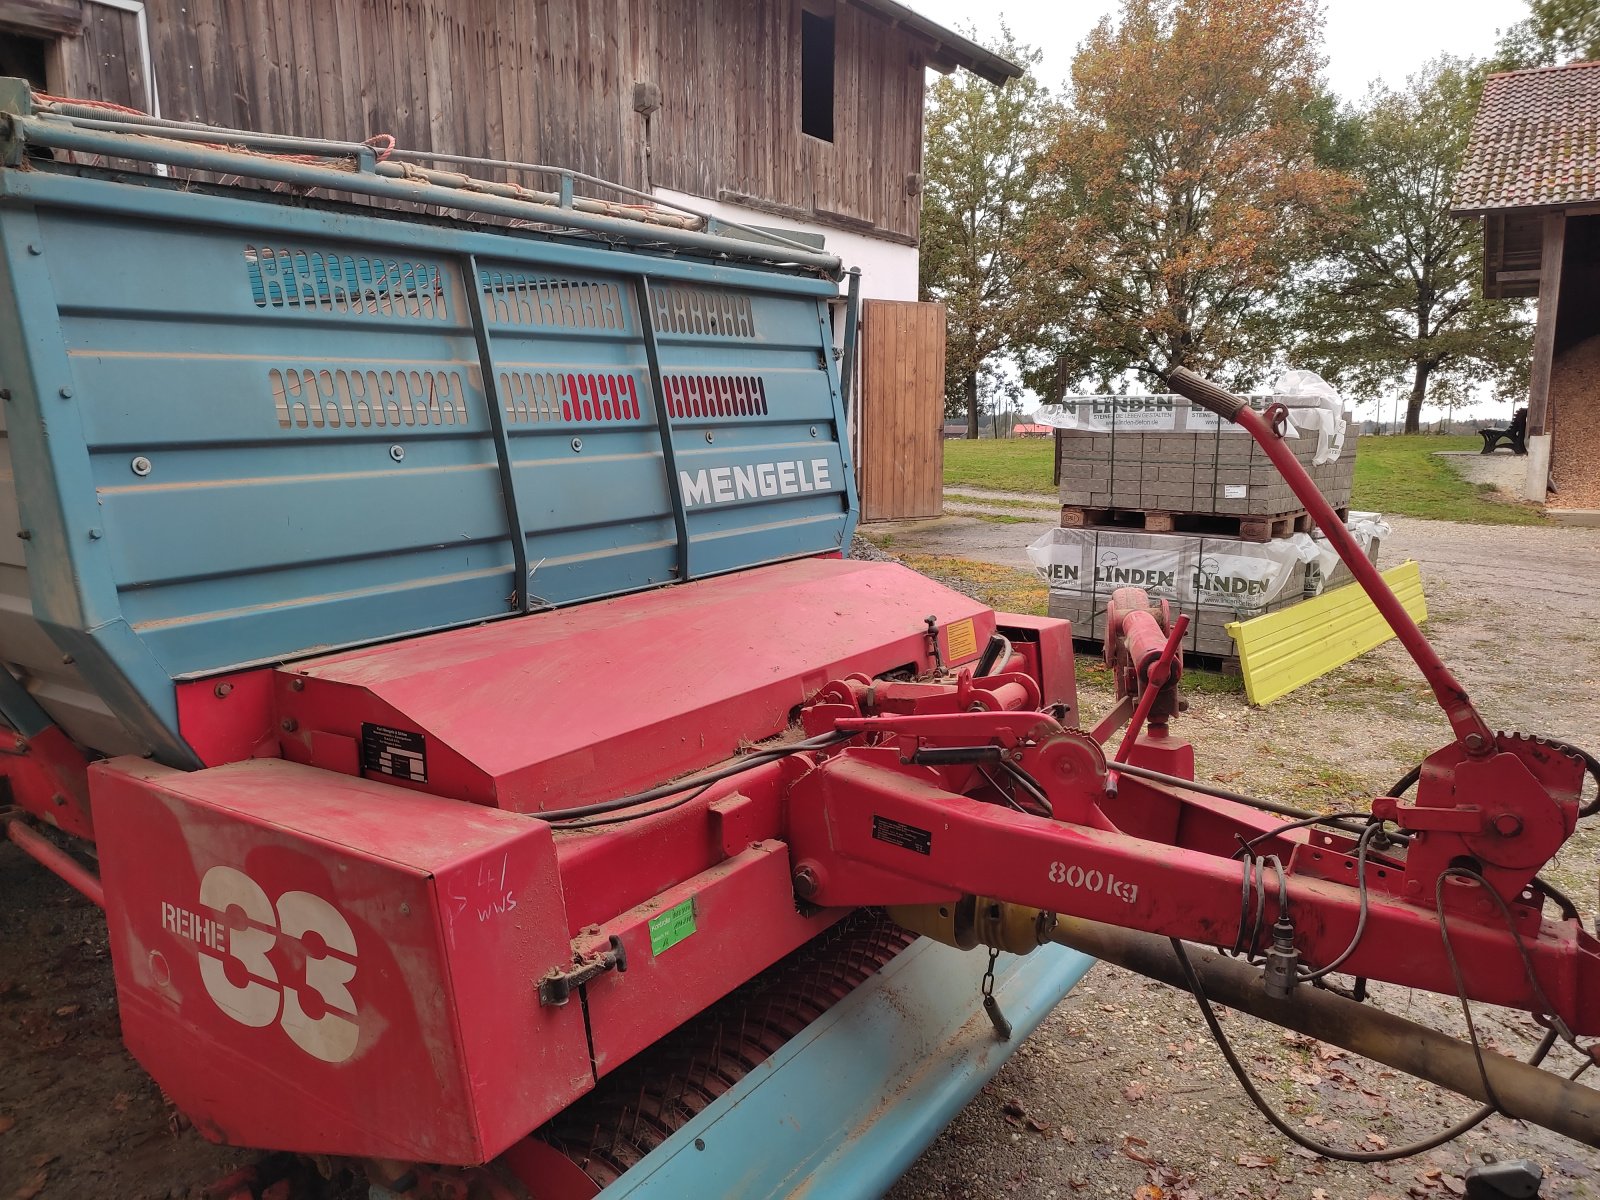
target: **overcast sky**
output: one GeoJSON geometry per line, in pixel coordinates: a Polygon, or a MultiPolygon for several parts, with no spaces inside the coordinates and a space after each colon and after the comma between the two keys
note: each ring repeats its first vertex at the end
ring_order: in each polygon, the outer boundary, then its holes
{"type": "MultiPolygon", "coordinates": [[[[1429,59],[1441,53],[1481,58],[1493,52],[1498,32],[1528,15],[1525,0],[1324,0],[1326,75],[1333,90],[1347,100],[1359,99],[1375,79],[1396,87],[1429,59]]],[[[969,0],[901,0],[915,10],[947,27],[969,33],[973,25],[980,40],[997,36],[1002,18],[1018,39],[1044,51],[1041,79],[1054,89],[1067,78],[1077,45],[1100,18],[1120,11],[1120,0],[991,0],[981,5],[969,0]]],[[[1486,398],[1457,410],[1457,417],[1503,415],[1505,404],[1490,404],[1486,398]]],[[[1372,410],[1363,408],[1362,417],[1373,415],[1372,410]]]]}
{"type": "MultiPolygon", "coordinates": [[[[1347,99],[1358,99],[1375,78],[1396,86],[1428,59],[1442,52],[1463,56],[1485,56],[1495,47],[1496,31],[1520,20],[1528,13],[1524,0],[1324,0],[1327,76],[1334,90],[1347,99]]],[[[909,7],[950,28],[963,29],[974,23],[980,40],[996,36],[1003,18],[1018,38],[1045,51],[1041,70],[1044,81],[1054,86],[1066,78],[1076,46],[1099,19],[1120,10],[1119,0],[994,0],[978,5],[969,0],[903,0],[909,7]]]]}

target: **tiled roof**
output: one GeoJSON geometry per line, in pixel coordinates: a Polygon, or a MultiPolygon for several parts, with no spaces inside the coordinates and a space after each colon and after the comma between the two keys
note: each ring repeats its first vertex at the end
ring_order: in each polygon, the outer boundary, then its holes
{"type": "Polygon", "coordinates": [[[1454,209],[1459,213],[1557,206],[1600,201],[1600,61],[1489,75],[1471,131],[1466,160],[1455,182],[1454,209]]]}

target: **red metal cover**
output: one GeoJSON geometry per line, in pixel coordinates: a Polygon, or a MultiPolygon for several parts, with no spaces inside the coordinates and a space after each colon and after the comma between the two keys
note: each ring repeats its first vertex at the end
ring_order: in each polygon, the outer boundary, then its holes
{"type": "Polygon", "coordinates": [[[921,672],[933,664],[925,618],[937,617],[939,652],[945,664],[975,661],[995,626],[991,609],[897,564],[834,559],[806,559],[645,593],[311,660],[277,672],[277,709],[289,732],[281,740],[285,757],[334,770],[356,770],[421,790],[525,812],[558,809],[616,797],[715,762],[788,727],[793,711],[828,681],[858,671],[872,676],[907,665],[921,672]]]}
{"type": "Polygon", "coordinates": [[[98,809],[111,944],[126,1043],[140,1062],[209,1137],[302,1152],[325,1152],[446,1163],[484,1162],[588,1089],[592,1083],[581,1006],[540,1007],[537,980],[554,966],[571,966],[567,926],[550,829],[542,823],[276,760],[256,760],[186,774],[133,758],[95,766],[90,783],[98,809]]]}

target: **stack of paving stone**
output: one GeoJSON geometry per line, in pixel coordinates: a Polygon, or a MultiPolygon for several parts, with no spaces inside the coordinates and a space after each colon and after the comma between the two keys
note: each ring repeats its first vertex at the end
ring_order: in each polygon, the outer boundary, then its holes
{"type": "MultiPolygon", "coordinates": [[[[1077,428],[1057,428],[1057,465],[1063,526],[1141,528],[1149,532],[1231,533],[1246,541],[1262,541],[1311,528],[1298,501],[1263,451],[1247,433],[1176,396],[1070,397],[1064,409],[1077,428]]],[[[1337,458],[1316,465],[1319,437],[1311,428],[1286,441],[1330,503],[1339,511],[1348,508],[1356,448],[1355,425],[1349,423],[1337,458]]],[[[1252,401],[1264,407],[1274,397],[1254,397],[1252,401]]],[[[1285,398],[1294,420],[1293,398],[1285,398]]]]}
{"type": "MultiPolygon", "coordinates": [[[[1235,655],[1227,624],[1293,605],[1349,578],[1342,565],[1324,581],[1318,565],[1281,553],[1269,596],[1253,590],[1247,578],[1251,557],[1314,525],[1275,467],[1247,433],[1174,395],[1071,397],[1056,438],[1062,536],[1081,548],[1082,560],[1074,579],[1052,578],[1049,612],[1073,621],[1075,638],[1093,642],[1102,640],[1107,601],[1118,586],[1143,586],[1154,595],[1166,595],[1174,612],[1187,612],[1191,621],[1185,652],[1222,661],[1235,655]]],[[[1332,506],[1344,517],[1350,504],[1357,431],[1347,414],[1344,441],[1336,457],[1316,465],[1320,439],[1311,418],[1288,443],[1332,506]]],[[[1259,409],[1281,398],[1294,421],[1297,408],[1312,404],[1302,397],[1252,397],[1259,409]]]]}

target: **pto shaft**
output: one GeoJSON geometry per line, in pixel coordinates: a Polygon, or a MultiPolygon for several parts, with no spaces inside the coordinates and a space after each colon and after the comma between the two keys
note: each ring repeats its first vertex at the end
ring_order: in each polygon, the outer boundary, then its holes
{"type": "MultiPolygon", "coordinates": [[[[1311,1036],[1481,1102],[1488,1102],[1476,1054],[1469,1043],[1317,987],[1300,986],[1286,999],[1272,999],[1264,989],[1260,970],[1211,950],[1190,945],[1187,953],[1209,999],[1280,1026],[1311,1036]]],[[[1485,1049],[1482,1063],[1501,1109],[1507,1116],[1539,1125],[1592,1147],[1600,1147],[1600,1092],[1485,1049]]],[[[1058,943],[1186,991],[1190,986],[1169,939],[1059,915],[1053,939],[1058,943]]]]}

